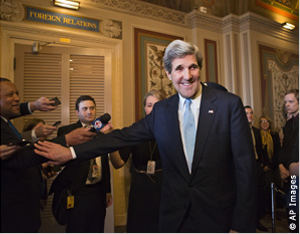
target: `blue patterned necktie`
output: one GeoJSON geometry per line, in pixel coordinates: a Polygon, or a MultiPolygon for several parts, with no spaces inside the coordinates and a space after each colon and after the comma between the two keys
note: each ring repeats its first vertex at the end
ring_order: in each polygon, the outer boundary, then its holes
{"type": "Polygon", "coordinates": [[[188,164],[191,172],[192,166],[194,152],[195,140],[195,133],[196,131],[195,126],[195,122],[193,114],[191,110],[191,99],[186,99],[185,104],[185,110],[183,118],[183,131],[185,143],[186,152],[188,161],[188,164]]]}
{"type": "Polygon", "coordinates": [[[10,127],[17,136],[19,140],[22,140],[22,138],[19,132],[11,122],[11,121],[8,120],[8,123],[10,127]]]}

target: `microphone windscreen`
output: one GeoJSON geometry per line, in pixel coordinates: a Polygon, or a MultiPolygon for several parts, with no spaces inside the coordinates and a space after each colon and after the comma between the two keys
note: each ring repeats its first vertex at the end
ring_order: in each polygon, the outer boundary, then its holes
{"type": "Polygon", "coordinates": [[[99,118],[102,123],[102,124],[106,124],[110,121],[111,117],[110,114],[106,113],[101,116],[99,117],[101,118],[99,118]]]}

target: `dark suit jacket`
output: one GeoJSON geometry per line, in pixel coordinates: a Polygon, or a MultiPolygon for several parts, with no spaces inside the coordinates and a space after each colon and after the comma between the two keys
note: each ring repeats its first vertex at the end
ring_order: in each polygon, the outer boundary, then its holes
{"type": "MultiPolygon", "coordinates": [[[[54,181],[50,190],[50,194],[56,190],[60,190],[65,188],[70,185],[75,196],[80,196],[84,190],[82,189],[85,185],[87,178],[89,170],[90,165],[90,161],[87,160],[79,163],[74,162],[67,164],[65,168],[59,174],[54,181]]],[[[101,156],[102,174],[102,181],[105,188],[106,193],[111,193],[110,174],[108,159],[108,155],[106,154],[101,156]]],[[[68,133],[77,128],[83,127],[80,121],[79,122],[65,126],[59,128],[58,132],[58,136],[64,135],[68,133]]],[[[97,134],[103,135],[101,132],[97,134]]]]}
{"type": "Polygon", "coordinates": [[[291,157],[295,143],[298,138],[299,130],[299,113],[297,116],[292,118],[287,121],[283,129],[283,133],[284,135],[282,148],[280,152],[279,159],[279,164],[281,164],[281,163],[286,167],[284,168],[289,169],[289,165],[290,163],[291,157]]]}
{"type": "MultiPolygon", "coordinates": [[[[44,158],[37,155],[33,152],[33,146],[27,146],[22,148],[12,155],[9,159],[1,160],[1,232],[37,232],[41,224],[40,213],[40,201],[42,190],[41,182],[42,182],[41,174],[39,165],[47,160],[44,158]]],[[[17,136],[6,122],[1,117],[1,144],[17,143],[19,140],[17,136]]],[[[26,102],[25,104],[21,104],[21,114],[24,115],[29,114],[26,102]]],[[[60,138],[53,141],[66,145],[64,138],[60,138]]]]}
{"type": "Polygon", "coordinates": [[[119,148],[140,143],[147,140],[156,140],[162,160],[163,176],[160,218],[160,227],[162,232],[177,232],[187,210],[191,205],[191,213],[194,217],[199,232],[228,232],[230,228],[239,232],[255,232],[256,223],[255,219],[256,209],[255,159],[251,134],[241,99],[236,95],[204,86],[203,89],[192,170],[192,174],[189,173],[185,158],[180,132],[178,116],[178,109],[179,97],[176,95],[156,103],[151,114],[129,127],[121,130],[116,130],[111,133],[97,139],[74,147],[78,160],[84,160],[105,152],[113,151],[119,148]]]}

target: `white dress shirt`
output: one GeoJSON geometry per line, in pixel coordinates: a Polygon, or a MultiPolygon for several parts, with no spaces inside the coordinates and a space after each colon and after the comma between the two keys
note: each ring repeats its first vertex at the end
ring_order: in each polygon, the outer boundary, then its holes
{"type": "MultiPolygon", "coordinates": [[[[179,97],[178,116],[180,128],[182,143],[187,163],[188,161],[186,154],[185,140],[183,134],[183,116],[185,112],[186,104],[185,106],[185,101],[186,99],[184,98],[179,94],[178,93],[179,97]]],[[[196,130],[196,135],[197,133],[198,122],[200,111],[200,107],[202,94],[200,95],[198,95],[195,99],[191,99],[191,110],[194,117],[195,124],[196,130]]],[[[190,174],[192,169],[193,168],[189,168],[190,174]]]]}

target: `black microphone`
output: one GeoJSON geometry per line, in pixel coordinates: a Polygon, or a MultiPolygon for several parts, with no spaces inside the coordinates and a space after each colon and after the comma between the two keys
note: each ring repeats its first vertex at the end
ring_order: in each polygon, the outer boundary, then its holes
{"type": "Polygon", "coordinates": [[[99,132],[103,127],[107,125],[111,118],[110,114],[106,113],[94,120],[93,124],[92,122],[93,128],[92,126],[91,131],[95,132],[95,131],[99,132]]]}

